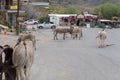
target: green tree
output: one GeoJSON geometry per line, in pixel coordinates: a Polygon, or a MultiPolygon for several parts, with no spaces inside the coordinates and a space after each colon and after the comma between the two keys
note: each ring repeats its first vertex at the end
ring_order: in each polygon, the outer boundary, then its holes
{"type": "Polygon", "coordinates": [[[65,14],[78,14],[79,12],[74,6],[68,5],[67,8],[62,12],[65,14]]]}
{"type": "Polygon", "coordinates": [[[113,16],[120,16],[120,5],[119,5],[108,3],[101,5],[95,7],[94,10],[98,15],[100,18],[111,19],[112,19],[113,16]]]}
{"type": "Polygon", "coordinates": [[[117,14],[116,12],[117,16],[119,16],[120,18],[120,4],[118,4],[116,5],[117,9],[117,14]]]}
{"type": "Polygon", "coordinates": [[[40,17],[39,21],[40,23],[47,22],[49,21],[49,17],[47,16],[44,16],[40,17]]]}

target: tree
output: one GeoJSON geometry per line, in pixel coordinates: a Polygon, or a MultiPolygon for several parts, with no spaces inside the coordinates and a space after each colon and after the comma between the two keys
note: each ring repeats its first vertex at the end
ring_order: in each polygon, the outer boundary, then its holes
{"type": "Polygon", "coordinates": [[[23,7],[22,5],[22,10],[25,10],[25,17],[26,15],[25,19],[29,19],[33,18],[38,19],[40,17],[41,13],[41,11],[40,11],[35,7],[31,5],[24,5],[23,7]]]}
{"type": "Polygon", "coordinates": [[[40,23],[47,22],[49,22],[49,17],[46,15],[45,15],[41,17],[40,16],[39,21],[40,23]]]}
{"type": "Polygon", "coordinates": [[[67,7],[63,12],[63,13],[68,14],[77,14],[79,12],[74,6],[68,5],[67,7]]]}
{"type": "Polygon", "coordinates": [[[120,5],[113,4],[109,3],[105,3],[107,4],[100,5],[96,7],[95,7],[94,11],[97,13],[100,18],[111,19],[112,19],[113,16],[118,16],[119,18],[120,14],[120,5]]]}

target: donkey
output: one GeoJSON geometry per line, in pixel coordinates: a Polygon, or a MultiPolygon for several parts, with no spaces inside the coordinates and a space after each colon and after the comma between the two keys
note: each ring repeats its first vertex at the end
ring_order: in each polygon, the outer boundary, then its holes
{"type": "Polygon", "coordinates": [[[73,39],[77,38],[81,39],[81,37],[83,37],[82,29],[78,27],[74,27],[73,31],[72,29],[72,34],[71,35],[73,39]]]}
{"type": "MultiPolygon", "coordinates": [[[[20,34],[19,39],[18,37],[17,42],[15,46],[16,46],[22,41],[24,41],[28,39],[32,41],[34,46],[35,46],[36,40],[35,39],[35,35],[32,34],[34,33],[29,32],[25,32],[27,33],[20,34]]],[[[36,47],[35,48],[36,50],[36,47]]]]}
{"type": "MultiPolygon", "coordinates": [[[[32,37],[32,40],[31,39],[31,37],[27,37],[25,38],[18,43],[20,44],[17,44],[14,48],[13,55],[12,59],[13,57],[12,61],[13,59],[13,63],[16,69],[17,80],[30,80],[30,71],[34,60],[34,56],[35,44],[34,45],[35,41],[32,41],[33,40],[35,40],[35,37],[32,37]]],[[[21,38],[29,35],[28,33],[28,35],[24,35],[19,37],[19,39],[23,39],[21,38]]]]}
{"type": "Polygon", "coordinates": [[[99,48],[102,48],[106,46],[105,43],[106,37],[107,39],[105,28],[103,28],[98,34],[98,35],[99,36],[95,37],[99,39],[99,48]]]}
{"type": "Polygon", "coordinates": [[[3,68],[2,55],[3,51],[3,47],[1,45],[0,47],[0,80],[2,80],[3,68]]]}
{"type": "Polygon", "coordinates": [[[54,37],[54,41],[55,39],[58,40],[57,36],[58,32],[59,34],[63,34],[63,39],[65,40],[66,35],[65,37],[66,33],[68,33],[72,34],[73,27],[57,27],[57,28],[53,30],[54,37]]]}
{"type": "Polygon", "coordinates": [[[13,48],[8,45],[3,45],[5,46],[0,46],[0,50],[3,50],[2,51],[2,52],[0,51],[0,53],[4,53],[3,52],[4,52],[5,56],[5,58],[3,62],[2,63],[2,71],[0,76],[0,80],[2,80],[2,74],[4,71],[5,75],[5,80],[16,80],[16,71],[13,64],[12,59],[13,52],[13,48]]]}

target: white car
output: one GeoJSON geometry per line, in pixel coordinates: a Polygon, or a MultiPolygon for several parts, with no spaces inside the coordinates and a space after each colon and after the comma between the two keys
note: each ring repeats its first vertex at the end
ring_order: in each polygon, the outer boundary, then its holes
{"type": "Polygon", "coordinates": [[[32,19],[25,21],[24,24],[38,24],[38,20],[35,19],[32,19]]]}
{"type": "Polygon", "coordinates": [[[44,22],[39,24],[38,25],[39,30],[40,29],[47,28],[51,29],[56,28],[55,24],[52,22],[44,22]]]}

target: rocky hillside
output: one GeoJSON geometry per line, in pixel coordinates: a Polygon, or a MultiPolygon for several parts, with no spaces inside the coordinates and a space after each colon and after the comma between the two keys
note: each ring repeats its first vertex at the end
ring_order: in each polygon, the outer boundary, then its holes
{"type": "Polygon", "coordinates": [[[86,3],[94,5],[101,4],[109,2],[114,3],[120,3],[120,0],[49,0],[52,1],[57,1],[59,3],[68,3],[75,4],[86,3]]]}
{"type": "Polygon", "coordinates": [[[49,2],[55,4],[53,3],[64,4],[79,4],[84,3],[87,4],[85,3],[93,5],[103,4],[108,2],[115,3],[120,3],[120,0],[30,0],[33,1],[44,1],[49,2]]]}

